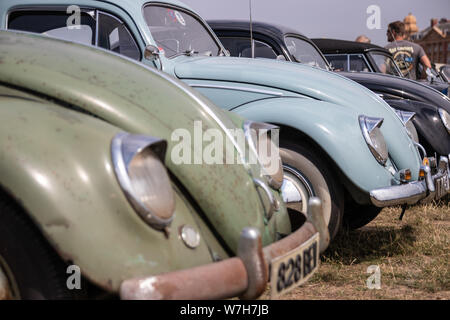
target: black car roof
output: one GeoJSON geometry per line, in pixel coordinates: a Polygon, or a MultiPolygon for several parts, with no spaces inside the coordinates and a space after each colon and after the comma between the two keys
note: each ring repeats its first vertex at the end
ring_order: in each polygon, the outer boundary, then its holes
{"type": "MultiPolygon", "coordinates": [[[[270,24],[256,21],[252,25],[253,32],[270,35],[271,37],[275,37],[279,39],[283,40],[286,34],[295,34],[300,36],[305,37],[304,35],[297,31],[286,27],[274,24],[270,24]]],[[[241,31],[250,32],[250,25],[249,21],[239,20],[208,20],[207,22],[214,31],[231,31],[229,30],[237,31],[241,31]]]]}
{"type": "Polygon", "coordinates": [[[369,51],[381,51],[389,55],[390,55],[389,51],[384,48],[377,45],[352,41],[334,39],[330,39],[314,38],[316,39],[311,39],[319,48],[324,54],[354,53],[363,53],[369,51]]]}

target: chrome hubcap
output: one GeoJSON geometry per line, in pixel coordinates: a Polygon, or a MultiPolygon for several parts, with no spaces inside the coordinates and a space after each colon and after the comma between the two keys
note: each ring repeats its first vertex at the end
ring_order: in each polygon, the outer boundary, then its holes
{"type": "Polygon", "coordinates": [[[284,169],[283,184],[281,188],[283,199],[287,207],[303,213],[306,217],[307,211],[309,198],[315,196],[313,189],[311,185],[307,179],[297,170],[284,164],[283,169],[284,169]]]}

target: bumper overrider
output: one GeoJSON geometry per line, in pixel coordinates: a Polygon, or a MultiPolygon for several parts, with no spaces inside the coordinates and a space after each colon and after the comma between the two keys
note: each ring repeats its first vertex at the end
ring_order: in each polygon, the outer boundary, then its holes
{"type": "Polygon", "coordinates": [[[309,200],[308,218],[303,226],[288,236],[262,249],[261,237],[258,230],[254,228],[245,228],[241,233],[238,246],[237,256],[222,261],[187,269],[140,278],[129,279],[121,283],[120,294],[121,299],[130,300],[192,300],[223,299],[237,297],[244,299],[254,299],[260,296],[265,290],[267,286],[271,261],[282,256],[305,243],[319,232],[319,240],[320,252],[324,251],[328,246],[330,239],[328,230],[323,216],[321,202],[316,197],[309,200]]]}
{"type": "Polygon", "coordinates": [[[411,205],[419,203],[425,203],[440,199],[450,193],[450,176],[449,163],[450,155],[447,157],[440,157],[439,163],[435,169],[436,174],[432,174],[432,169],[428,166],[422,166],[421,169],[425,174],[420,180],[404,184],[377,189],[370,192],[371,202],[378,207],[383,207],[408,204],[406,205],[411,205]]]}

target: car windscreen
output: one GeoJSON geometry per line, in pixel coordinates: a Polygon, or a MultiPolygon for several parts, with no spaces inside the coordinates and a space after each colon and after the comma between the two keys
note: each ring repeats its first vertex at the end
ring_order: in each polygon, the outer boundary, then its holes
{"type": "Polygon", "coordinates": [[[372,52],[369,53],[369,54],[375,63],[379,71],[379,72],[395,76],[403,77],[402,73],[401,73],[396,64],[392,58],[384,54],[372,52]]]}
{"type": "Polygon", "coordinates": [[[296,37],[290,36],[285,36],[285,43],[289,52],[295,59],[298,62],[306,64],[324,69],[328,69],[327,63],[322,56],[315,47],[306,41],[296,37]]]}
{"type": "Polygon", "coordinates": [[[220,54],[221,49],[213,37],[201,21],[190,14],[183,11],[177,10],[167,7],[152,5],[148,5],[143,9],[144,17],[152,35],[158,46],[164,50],[166,57],[174,57],[183,54],[188,54],[195,53],[216,56],[220,54]]]}

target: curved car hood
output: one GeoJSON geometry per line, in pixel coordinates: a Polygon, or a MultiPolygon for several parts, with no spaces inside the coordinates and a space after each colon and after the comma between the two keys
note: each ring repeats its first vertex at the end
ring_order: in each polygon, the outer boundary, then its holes
{"type": "Polygon", "coordinates": [[[223,57],[198,57],[177,64],[175,68],[175,75],[181,79],[201,79],[206,80],[240,82],[281,89],[293,92],[316,99],[356,109],[362,111],[370,111],[373,107],[390,111],[389,106],[376,95],[362,86],[337,74],[320,69],[297,63],[276,61],[268,59],[254,59],[223,57]],[[355,101],[360,102],[355,105],[355,101]]]}
{"type": "MultiPolygon", "coordinates": [[[[103,50],[48,38],[37,35],[0,31],[0,78],[2,82],[34,92],[62,102],[60,116],[64,117],[64,106],[93,115],[125,131],[158,137],[168,141],[168,149],[165,162],[168,168],[183,185],[188,193],[192,196],[232,250],[236,249],[239,234],[244,227],[253,226],[259,228],[266,243],[276,234],[272,229],[269,236],[264,226],[264,211],[257,191],[247,168],[243,165],[201,164],[175,164],[171,157],[171,152],[178,143],[170,140],[175,130],[182,129],[189,132],[192,139],[190,144],[192,157],[196,154],[202,159],[203,152],[194,141],[196,134],[193,123],[200,120],[202,124],[201,136],[207,129],[215,129],[223,133],[222,125],[229,129],[236,127],[223,111],[179,81],[169,76],[153,70],[147,69],[140,64],[103,50]]],[[[211,143],[203,141],[203,149],[211,143]]]]}
{"type": "Polygon", "coordinates": [[[370,73],[358,72],[354,73],[350,72],[340,72],[340,74],[352,80],[362,84],[372,89],[378,88],[383,88],[383,91],[389,93],[399,96],[405,99],[419,100],[419,101],[432,104],[437,107],[441,107],[450,112],[450,98],[446,96],[439,91],[422,82],[418,82],[410,79],[396,77],[394,76],[376,73],[370,73]]]}
{"type": "Polygon", "coordinates": [[[402,123],[391,107],[376,94],[355,82],[335,73],[297,63],[276,61],[268,59],[254,59],[223,57],[195,57],[176,64],[175,75],[181,79],[196,79],[214,81],[225,81],[246,83],[285,90],[334,104],[354,110],[355,124],[359,126],[358,115],[364,115],[383,118],[384,122],[381,129],[385,137],[391,155],[398,166],[405,168],[417,168],[419,163],[417,152],[406,132],[402,123]]]}

